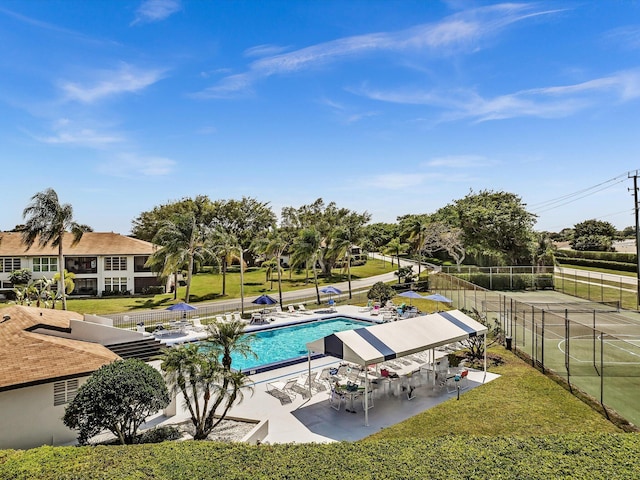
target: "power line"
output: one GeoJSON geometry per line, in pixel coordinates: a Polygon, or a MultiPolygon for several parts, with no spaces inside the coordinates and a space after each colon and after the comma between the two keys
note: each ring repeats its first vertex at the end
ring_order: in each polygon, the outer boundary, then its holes
{"type": "Polygon", "coordinates": [[[620,180],[620,176],[607,181],[589,188],[551,200],[537,204],[544,206],[540,208],[543,208],[533,212],[536,213],[543,213],[566,205],[608,189],[626,180],[626,177],[620,180]],[[615,183],[607,185],[610,181],[618,180],[615,183]],[[601,186],[602,188],[595,189],[601,186]]]}

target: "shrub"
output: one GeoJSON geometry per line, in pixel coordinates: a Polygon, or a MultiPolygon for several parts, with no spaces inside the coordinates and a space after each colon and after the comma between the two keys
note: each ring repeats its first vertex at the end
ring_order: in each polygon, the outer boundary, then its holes
{"type": "Polygon", "coordinates": [[[139,443],[160,443],[166,441],[171,441],[178,440],[182,435],[181,431],[177,427],[173,426],[160,426],[146,431],[142,434],[140,438],[139,443]]]}

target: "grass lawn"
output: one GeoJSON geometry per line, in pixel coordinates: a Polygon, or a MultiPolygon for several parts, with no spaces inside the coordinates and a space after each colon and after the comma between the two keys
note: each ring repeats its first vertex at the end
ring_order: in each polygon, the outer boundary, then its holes
{"type": "MultiPolygon", "coordinates": [[[[118,298],[114,297],[100,298],[67,299],[68,309],[80,313],[106,314],[149,309],[165,308],[174,303],[173,294],[163,294],[150,297],[137,297],[118,298]]],[[[226,295],[222,296],[222,275],[214,273],[200,273],[193,276],[189,303],[196,304],[200,302],[208,302],[223,299],[240,298],[240,275],[238,269],[226,273],[226,295]]],[[[260,295],[265,293],[277,296],[278,288],[277,279],[274,275],[273,282],[267,281],[264,268],[251,268],[244,272],[244,295],[248,297],[260,295]]],[[[383,274],[394,270],[389,263],[374,259],[369,259],[365,265],[352,267],[351,272],[352,280],[383,274]]],[[[304,271],[292,271],[286,270],[282,275],[282,285],[283,291],[297,290],[314,286],[312,272],[309,272],[309,281],[306,283],[306,275],[304,271]]],[[[346,273],[339,270],[334,270],[331,277],[319,277],[319,284],[323,286],[348,280],[346,273]]],[[[178,287],[178,301],[182,301],[186,293],[186,287],[178,287]]]]}
{"type": "Polygon", "coordinates": [[[362,441],[437,437],[445,435],[534,436],[567,433],[613,433],[621,430],[587,405],[508,350],[496,345],[489,350],[490,354],[500,356],[505,363],[488,369],[502,376],[482,386],[463,393],[458,401],[454,398],[396,425],[376,433],[362,441]]]}

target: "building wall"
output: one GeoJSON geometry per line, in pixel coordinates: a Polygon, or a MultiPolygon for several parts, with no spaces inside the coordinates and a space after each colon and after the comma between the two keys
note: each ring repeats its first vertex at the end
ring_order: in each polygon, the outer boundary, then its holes
{"type": "MultiPolygon", "coordinates": [[[[25,449],[38,447],[44,445],[61,445],[74,443],[77,438],[77,432],[68,428],[63,424],[62,419],[66,405],[54,406],[54,382],[46,384],[0,392],[0,449],[25,449]]],[[[85,382],[88,377],[80,379],[80,385],[85,382]]]]}

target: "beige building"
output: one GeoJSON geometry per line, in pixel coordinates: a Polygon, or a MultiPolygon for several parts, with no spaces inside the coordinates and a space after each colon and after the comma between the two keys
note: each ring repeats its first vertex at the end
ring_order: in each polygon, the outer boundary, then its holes
{"type": "MultiPolygon", "coordinates": [[[[64,269],[75,274],[75,289],[71,295],[101,296],[105,291],[127,291],[134,294],[144,293],[147,287],[160,285],[157,277],[145,264],[148,258],[158,248],[151,243],[111,232],[86,232],[76,245],[72,245],[73,235],[66,234],[63,241],[64,269]]],[[[21,234],[14,232],[2,232],[0,244],[0,291],[14,288],[9,279],[11,272],[20,269],[30,269],[34,280],[44,277],[51,278],[59,271],[57,247],[47,246],[43,248],[36,243],[28,250],[23,243],[21,234]]]]}
{"type": "Polygon", "coordinates": [[[58,445],[74,441],[78,433],[64,426],[62,419],[66,405],[73,399],[77,390],[95,370],[121,357],[101,344],[62,337],[57,335],[72,336],[74,322],[83,322],[83,316],[74,312],[18,306],[11,306],[0,310],[0,448],[30,448],[45,444],[58,445]]]}

